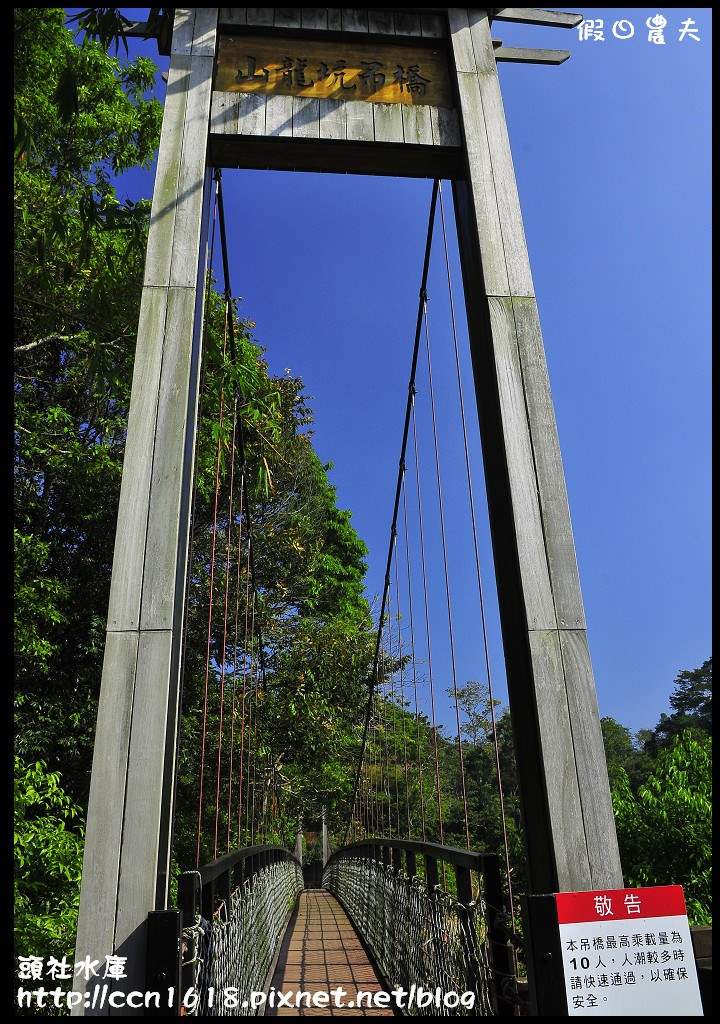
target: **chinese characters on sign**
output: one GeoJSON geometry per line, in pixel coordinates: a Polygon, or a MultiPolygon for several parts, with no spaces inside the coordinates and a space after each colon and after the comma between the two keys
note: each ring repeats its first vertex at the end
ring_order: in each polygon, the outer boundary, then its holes
{"type": "Polygon", "coordinates": [[[694,956],[681,886],[666,886],[634,889],[556,894],[556,899],[568,1010],[569,1015],[636,1016],[703,1016],[694,956]]]}
{"type": "Polygon", "coordinates": [[[239,37],[222,35],[220,39],[215,89],[219,91],[285,94],[313,98],[453,106],[446,63],[442,51],[418,47],[412,48],[378,44],[326,42],[268,37],[239,37]]]}
{"type": "MultiPolygon", "coordinates": [[[[656,45],[665,45],[668,22],[664,16],[658,13],[645,20],[645,27],[640,34],[646,33],[647,41],[656,45]]],[[[605,41],[605,26],[604,19],[586,19],[578,27],[579,41],[605,41]]],[[[620,39],[631,39],[635,34],[635,26],[633,22],[627,19],[619,19],[612,24],[611,30],[614,37],[620,39]]],[[[681,42],[687,38],[700,42],[700,36],[694,19],[688,18],[682,22],[678,31],[678,41],[681,42]]]]}

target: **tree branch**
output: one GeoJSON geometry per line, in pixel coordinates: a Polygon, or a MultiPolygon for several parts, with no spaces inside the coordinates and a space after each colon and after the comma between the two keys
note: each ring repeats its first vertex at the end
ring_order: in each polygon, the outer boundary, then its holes
{"type": "Polygon", "coordinates": [[[63,341],[67,342],[81,338],[83,334],[64,335],[55,332],[29,343],[14,348],[14,353],[26,352],[52,341],[63,341]]]}

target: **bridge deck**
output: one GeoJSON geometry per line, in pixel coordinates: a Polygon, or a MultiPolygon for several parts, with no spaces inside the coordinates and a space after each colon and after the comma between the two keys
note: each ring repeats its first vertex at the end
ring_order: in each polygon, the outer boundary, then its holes
{"type": "Polygon", "coordinates": [[[271,985],[276,993],[292,994],[292,1006],[266,1006],[265,1015],[364,1016],[395,1016],[393,1008],[369,1006],[367,996],[360,1007],[350,1005],[357,1000],[358,992],[375,993],[387,991],[369,959],[356,930],[336,898],[324,890],[304,890],[300,895],[298,904],[283,940],[271,985]],[[330,996],[326,1006],[301,1005],[295,1009],[295,997],[298,992],[310,994],[326,993],[330,996]],[[340,987],[344,992],[332,995],[340,987]]]}

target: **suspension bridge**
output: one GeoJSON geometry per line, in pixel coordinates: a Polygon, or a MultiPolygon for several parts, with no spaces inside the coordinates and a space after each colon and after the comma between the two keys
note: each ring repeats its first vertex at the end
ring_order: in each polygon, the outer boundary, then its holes
{"type": "Polygon", "coordinates": [[[504,47],[490,29],[503,20],[572,28],[582,16],[529,9],[207,9],[175,9],[173,27],[131,26],[129,34],[156,37],[171,59],[152,213],[116,542],[86,841],[76,959],[122,956],[127,971],[109,985],[79,978],[79,1015],[426,1014],[518,1015],[517,931],[477,536],[476,513],[441,179],[451,180],[459,243],[521,800],[529,892],[549,893],[623,886],[555,422],[497,75],[497,61],[561,64],[567,52],[504,47]],[[228,255],[221,168],[250,167],[419,176],[433,181],[424,254],[418,254],[418,305],[403,392],[406,401],[384,581],[372,647],[345,712],[344,777],[332,811],[332,851],[326,806],[288,808],[271,702],[295,699],[279,688],[275,637],[290,625],[287,609],[273,618],[265,598],[267,564],[252,458],[260,449],[250,420],[228,255]],[[465,560],[475,578],[481,674],[487,682],[501,852],[476,850],[470,811],[475,783],[466,770],[437,418],[442,402],[434,389],[427,288],[429,262],[439,223],[452,318],[444,358],[455,361],[472,542],[465,560]],[[453,793],[446,792],[451,744],[442,738],[429,592],[442,592],[454,722],[453,793]],[[323,819],[322,871],[313,879],[303,863],[303,835],[312,816],[323,819]],[[183,743],[193,746],[195,825],[189,835],[184,768],[183,743]],[[428,574],[428,494],[432,495],[441,573],[428,574]],[[209,281],[223,280],[224,308],[214,321],[209,281]],[[158,1006],[132,1006],[122,995],[158,992],[158,1006]],[[215,488],[198,496],[199,460],[215,488]],[[300,988],[309,1001],[298,1008],[280,997],[300,988]],[[209,510],[209,528],[199,536],[198,503],[209,510]],[[343,1006],[322,1002],[338,986],[346,991],[343,1006]],[[428,444],[419,443],[419,416],[426,416],[428,444]],[[215,452],[198,439],[208,422],[215,452]]]}

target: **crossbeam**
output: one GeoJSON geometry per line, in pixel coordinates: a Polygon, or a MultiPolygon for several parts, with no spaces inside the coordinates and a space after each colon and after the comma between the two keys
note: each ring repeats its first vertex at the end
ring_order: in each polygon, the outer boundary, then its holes
{"type": "Polygon", "coordinates": [[[507,8],[505,9],[489,9],[489,13],[491,22],[496,20],[533,25],[541,25],[551,27],[574,28],[584,20],[583,14],[526,8],[507,8]]]}
{"type": "Polygon", "coordinates": [[[501,46],[494,49],[494,55],[496,62],[522,63],[529,64],[558,65],[564,63],[570,56],[570,52],[563,50],[550,50],[542,49],[509,47],[501,46]]]}

